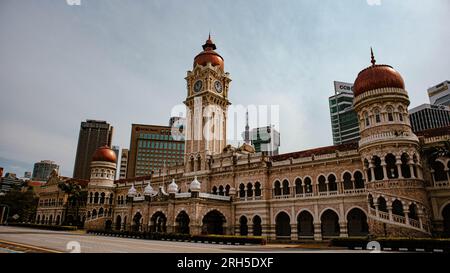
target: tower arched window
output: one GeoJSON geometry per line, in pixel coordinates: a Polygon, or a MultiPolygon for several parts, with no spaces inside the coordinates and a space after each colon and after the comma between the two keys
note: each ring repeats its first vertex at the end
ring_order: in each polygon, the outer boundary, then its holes
{"type": "Polygon", "coordinates": [[[394,121],[393,112],[393,108],[390,106],[389,106],[386,108],[387,112],[387,120],[390,122],[394,121]]]}
{"type": "Polygon", "coordinates": [[[380,123],[381,121],[380,111],[379,109],[375,109],[374,111],[375,121],[376,123],[380,123]]]}
{"type": "Polygon", "coordinates": [[[403,121],[403,114],[404,110],[403,112],[403,107],[400,106],[398,109],[399,119],[402,123],[403,121]]]}
{"type": "Polygon", "coordinates": [[[369,115],[366,111],[364,114],[365,126],[367,126],[365,127],[370,126],[370,122],[369,115]]]}

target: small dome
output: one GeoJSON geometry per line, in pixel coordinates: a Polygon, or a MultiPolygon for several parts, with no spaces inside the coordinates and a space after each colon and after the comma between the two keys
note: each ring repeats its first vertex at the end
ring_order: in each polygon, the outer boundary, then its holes
{"type": "Polygon", "coordinates": [[[194,180],[191,182],[190,187],[191,192],[200,192],[201,188],[201,183],[197,180],[197,176],[195,176],[194,180]]]}
{"type": "Polygon", "coordinates": [[[144,195],[146,196],[153,195],[154,193],[154,191],[150,183],[150,181],[147,186],[144,189],[144,195]]]}
{"type": "Polygon", "coordinates": [[[115,152],[107,146],[103,146],[98,148],[97,148],[92,157],[92,161],[104,161],[108,162],[115,163],[117,162],[117,158],[115,152]]]}
{"type": "Polygon", "coordinates": [[[168,192],[169,194],[173,194],[178,193],[178,186],[175,182],[175,180],[174,178],[170,184],[169,184],[168,188],[168,192]]]}
{"type": "Polygon", "coordinates": [[[367,91],[382,88],[399,88],[404,89],[405,87],[403,79],[401,75],[389,65],[382,64],[380,65],[375,64],[375,60],[372,51],[372,65],[366,68],[359,73],[354,83],[353,90],[355,97],[367,91]]]}
{"type": "Polygon", "coordinates": [[[127,194],[129,197],[135,197],[137,195],[137,191],[134,186],[135,185],[132,185],[127,194]]]}
{"type": "Polygon", "coordinates": [[[222,57],[217,53],[214,51],[216,48],[215,44],[212,41],[210,36],[209,35],[208,39],[202,47],[203,47],[203,51],[198,54],[194,59],[194,65],[193,63],[194,69],[197,64],[204,66],[207,65],[208,61],[213,66],[219,66],[222,71],[224,70],[224,61],[222,57]]]}

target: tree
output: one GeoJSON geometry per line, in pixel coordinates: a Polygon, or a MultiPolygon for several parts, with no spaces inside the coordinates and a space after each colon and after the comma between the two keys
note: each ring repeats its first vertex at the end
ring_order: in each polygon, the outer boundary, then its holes
{"type": "Polygon", "coordinates": [[[65,221],[64,219],[65,224],[70,224],[66,223],[67,215],[68,215],[69,207],[75,208],[76,212],[75,222],[78,227],[81,223],[78,221],[79,215],[79,209],[83,202],[86,198],[87,192],[83,190],[81,186],[77,183],[75,181],[69,180],[67,181],[63,181],[59,182],[58,187],[63,192],[68,195],[67,201],[65,205],[66,206],[65,211],[66,209],[65,216],[65,221]]]}
{"type": "Polygon", "coordinates": [[[9,206],[9,216],[6,222],[27,222],[32,221],[35,217],[37,207],[39,198],[36,196],[32,190],[24,191],[19,190],[14,188],[8,192],[4,195],[0,197],[0,206],[5,205],[9,206]],[[17,214],[20,218],[15,219],[12,217],[17,214]]]}

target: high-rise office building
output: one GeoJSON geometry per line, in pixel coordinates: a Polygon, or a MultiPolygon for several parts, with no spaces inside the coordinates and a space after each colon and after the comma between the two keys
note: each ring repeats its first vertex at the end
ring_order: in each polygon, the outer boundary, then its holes
{"type": "Polygon", "coordinates": [[[41,161],[34,164],[32,179],[36,181],[47,181],[51,173],[54,169],[59,170],[59,166],[53,161],[49,160],[41,160],[41,161]]]}
{"type": "Polygon", "coordinates": [[[129,150],[127,149],[122,149],[121,153],[120,162],[120,170],[119,179],[122,179],[126,178],[127,169],[128,157],[129,150]]]}
{"type": "Polygon", "coordinates": [[[431,104],[436,105],[442,105],[449,106],[450,108],[450,81],[448,80],[429,88],[428,90],[428,94],[430,101],[431,104]]]}
{"type": "Polygon", "coordinates": [[[437,105],[423,104],[409,110],[409,117],[411,125],[413,132],[417,132],[429,129],[439,128],[443,127],[450,126],[450,107],[443,105],[437,105]]]}
{"type": "MultiPolygon", "coordinates": [[[[116,166],[116,170],[120,169],[119,168],[119,159],[120,147],[116,145],[113,145],[111,149],[113,150],[115,154],[117,159],[116,166]]],[[[118,172],[116,172],[116,176],[115,179],[117,179],[118,172]]]]}
{"type": "Polygon", "coordinates": [[[184,138],[176,137],[172,137],[172,126],[167,126],[132,124],[132,129],[130,143],[130,149],[128,155],[128,160],[126,176],[128,178],[139,176],[149,175],[153,171],[157,171],[165,166],[184,163],[184,138]]]}
{"type": "Polygon", "coordinates": [[[111,147],[112,138],[113,132],[113,127],[105,121],[91,120],[87,120],[81,123],[76,156],[74,169],[73,178],[80,179],[89,179],[90,175],[90,165],[92,157],[96,149],[102,146],[107,146],[111,147]]]}
{"type": "Polygon", "coordinates": [[[253,128],[250,132],[250,138],[252,146],[255,148],[255,152],[261,152],[268,155],[279,155],[280,137],[280,133],[271,126],[263,126],[265,127],[253,128]]]}
{"type": "Polygon", "coordinates": [[[334,145],[355,141],[360,139],[359,130],[359,125],[357,115],[353,108],[353,84],[349,83],[334,81],[335,95],[329,97],[329,103],[333,140],[334,145]]]}

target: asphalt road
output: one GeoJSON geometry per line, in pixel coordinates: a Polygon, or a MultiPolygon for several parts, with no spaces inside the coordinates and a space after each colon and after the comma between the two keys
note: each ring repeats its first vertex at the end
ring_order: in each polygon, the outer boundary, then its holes
{"type": "Polygon", "coordinates": [[[27,246],[38,252],[41,247],[43,252],[50,252],[54,250],[61,252],[70,252],[78,250],[83,253],[222,253],[245,252],[341,252],[368,252],[364,250],[330,249],[314,249],[302,248],[286,245],[275,245],[269,244],[264,246],[254,245],[247,245],[243,246],[184,242],[161,241],[101,236],[86,234],[80,231],[74,232],[53,231],[7,226],[0,226],[0,252],[12,253],[9,249],[2,248],[1,243],[12,245],[16,243],[18,247],[27,248],[27,246]]]}

